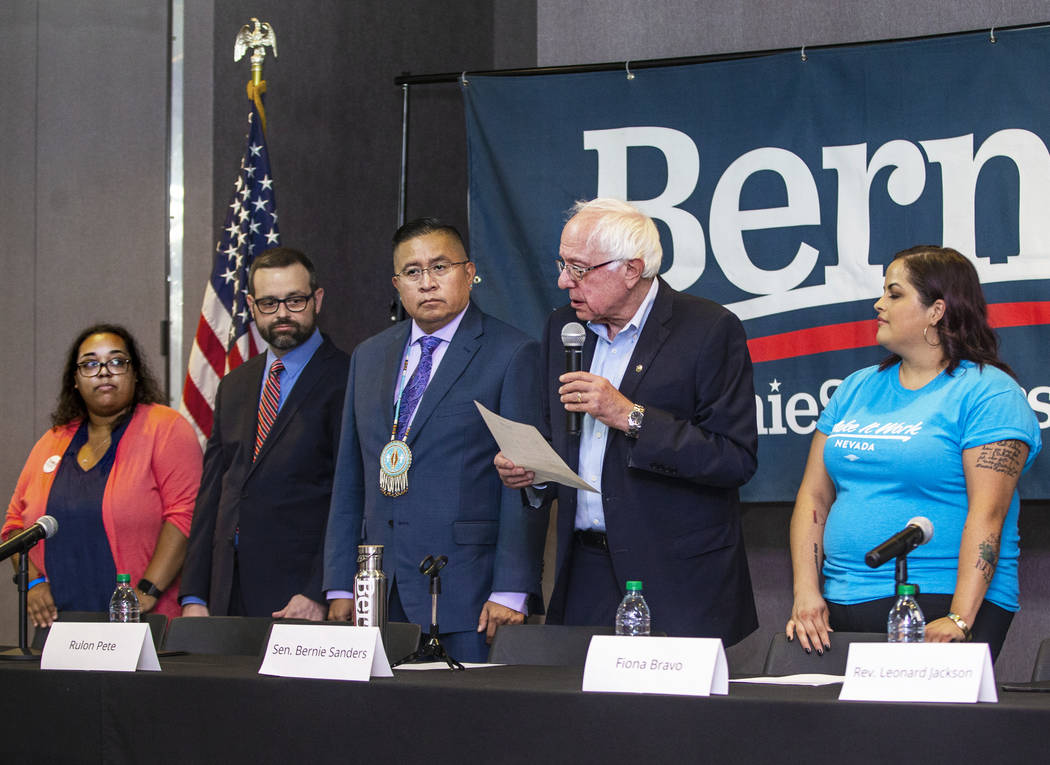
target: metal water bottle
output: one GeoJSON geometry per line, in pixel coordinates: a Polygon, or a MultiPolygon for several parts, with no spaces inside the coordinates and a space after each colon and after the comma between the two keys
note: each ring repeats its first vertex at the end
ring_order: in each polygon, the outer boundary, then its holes
{"type": "Polygon", "coordinates": [[[355,577],[354,587],[355,607],[355,622],[357,626],[378,627],[385,636],[387,621],[387,599],[388,583],[382,568],[383,545],[358,545],[358,563],[359,569],[355,577]]]}

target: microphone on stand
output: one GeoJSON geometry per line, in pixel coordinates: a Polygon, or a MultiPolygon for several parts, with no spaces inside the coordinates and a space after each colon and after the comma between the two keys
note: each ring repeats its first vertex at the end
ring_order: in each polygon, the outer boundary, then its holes
{"type": "Polygon", "coordinates": [[[917,547],[930,541],[933,536],[933,524],[928,518],[919,516],[910,519],[904,529],[891,537],[865,555],[865,563],[872,568],[876,568],[888,561],[908,553],[917,547]]]}
{"type": "Polygon", "coordinates": [[[48,515],[43,515],[31,526],[0,545],[0,561],[5,560],[12,555],[25,552],[43,539],[52,537],[57,531],[58,523],[56,519],[48,515]]]}
{"type": "MultiPolygon", "coordinates": [[[[565,324],[561,332],[561,338],[565,351],[565,361],[566,373],[582,371],[582,348],[585,342],[586,332],[585,328],[578,321],[565,324]]],[[[568,411],[566,421],[566,429],[568,434],[577,436],[581,434],[583,412],[568,411]]]]}
{"type": "Polygon", "coordinates": [[[19,647],[0,652],[0,659],[9,660],[39,660],[39,651],[35,651],[29,647],[27,634],[28,630],[28,622],[26,609],[28,589],[28,571],[29,561],[26,552],[41,540],[54,536],[58,528],[58,521],[50,515],[43,515],[31,526],[0,545],[0,561],[18,553],[22,553],[19,563],[19,570],[15,577],[18,587],[18,601],[19,647]]]}

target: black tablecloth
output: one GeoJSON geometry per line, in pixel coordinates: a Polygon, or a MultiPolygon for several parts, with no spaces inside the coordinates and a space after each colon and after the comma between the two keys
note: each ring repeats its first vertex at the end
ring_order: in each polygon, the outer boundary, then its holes
{"type": "Polygon", "coordinates": [[[395,677],[363,683],[279,678],[257,675],[258,659],[184,656],[162,659],[163,671],[130,673],[41,671],[37,665],[0,664],[3,762],[290,763],[329,762],[439,763],[454,762],[777,762],[893,763],[1046,762],[1050,727],[1050,694],[1001,691],[999,704],[895,704],[838,702],[839,685],[808,687],[731,683],[729,696],[693,697],[581,693],[582,669],[559,667],[502,667],[473,669],[466,672],[395,670],[395,677]]]}

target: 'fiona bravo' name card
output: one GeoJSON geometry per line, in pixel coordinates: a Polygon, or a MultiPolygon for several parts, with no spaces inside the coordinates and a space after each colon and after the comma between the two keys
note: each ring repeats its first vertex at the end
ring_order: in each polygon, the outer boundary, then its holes
{"type": "Polygon", "coordinates": [[[703,696],[728,693],[728,669],[722,640],[707,638],[596,636],[591,639],[584,671],[582,690],[589,692],[621,692],[703,696]]]}

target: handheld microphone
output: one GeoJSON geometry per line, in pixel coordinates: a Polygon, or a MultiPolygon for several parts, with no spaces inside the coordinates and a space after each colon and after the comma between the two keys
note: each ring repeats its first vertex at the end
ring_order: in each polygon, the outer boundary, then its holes
{"type": "MultiPolygon", "coordinates": [[[[565,351],[565,369],[566,373],[581,371],[582,363],[582,349],[586,335],[586,329],[578,322],[566,323],[561,332],[561,338],[565,351]]],[[[582,412],[566,412],[566,430],[569,435],[580,435],[582,426],[582,412]]]]}
{"type": "Polygon", "coordinates": [[[876,568],[888,561],[908,553],[917,547],[930,541],[933,536],[933,524],[928,518],[919,516],[909,520],[906,527],[866,554],[865,561],[869,567],[876,568]]]}
{"type": "Polygon", "coordinates": [[[12,555],[25,552],[31,548],[38,542],[43,539],[52,537],[58,530],[58,521],[50,515],[43,515],[31,526],[0,545],[0,561],[4,560],[12,555]]]}

